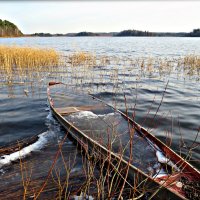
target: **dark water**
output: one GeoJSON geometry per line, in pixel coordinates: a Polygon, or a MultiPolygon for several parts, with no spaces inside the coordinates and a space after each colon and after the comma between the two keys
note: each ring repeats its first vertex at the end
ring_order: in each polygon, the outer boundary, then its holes
{"type": "MultiPolygon", "coordinates": [[[[57,73],[45,74],[41,80],[28,80],[24,78],[24,84],[18,84],[10,85],[4,82],[5,77],[1,76],[0,89],[0,145],[5,146],[12,142],[48,131],[52,132],[52,137],[45,137],[45,141],[39,148],[39,155],[45,153],[47,147],[63,138],[65,134],[59,126],[49,119],[49,112],[47,103],[46,88],[48,81],[54,80],[66,82],[69,88],[79,91],[89,91],[109,103],[115,105],[122,110],[128,109],[130,115],[134,114],[136,121],[141,124],[163,141],[170,145],[175,151],[186,157],[190,146],[196,147],[192,150],[191,163],[199,169],[200,151],[200,138],[197,134],[200,127],[200,84],[196,76],[185,76],[179,72],[169,73],[165,73],[162,77],[157,73],[150,73],[142,74],[137,68],[121,63],[117,65],[108,64],[108,66],[96,67],[87,70],[87,74],[83,69],[66,69],[62,72],[57,73]],[[28,90],[28,94],[24,91],[28,90]]],[[[58,38],[0,38],[0,44],[30,46],[46,48],[53,48],[65,54],[68,54],[79,51],[84,51],[94,53],[99,56],[104,55],[112,57],[118,57],[123,60],[140,57],[164,57],[176,59],[177,57],[192,54],[200,54],[200,38],[92,38],[88,37],[84,38],[70,38],[60,37],[58,38]]],[[[52,151],[52,156],[55,152],[56,151],[52,151]]]]}

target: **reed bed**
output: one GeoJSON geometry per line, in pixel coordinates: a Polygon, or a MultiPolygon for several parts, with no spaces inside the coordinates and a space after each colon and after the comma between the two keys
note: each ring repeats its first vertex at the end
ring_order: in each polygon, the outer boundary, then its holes
{"type": "Polygon", "coordinates": [[[34,74],[33,73],[33,72],[38,73],[45,71],[51,71],[60,64],[60,55],[55,50],[51,49],[41,49],[28,47],[8,46],[0,46],[0,62],[1,72],[5,74],[9,80],[10,78],[14,76],[19,76],[21,77],[34,74]]]}
{"type": "Polygon", "coordinates": [[[91,84],[98,80],[105,84],[111,82],[116,84],[117,82],[122,81],[119,77],[123,74],[131,79],[137,72],[138,76],[138,79],[145,76],[156,76],[160,78],[167,76],[171,74],[178,76],[181,74],[186,77],[195,76],[198,81],[200,73],[200,56],[196,55],[190,55],[182,57],[170,58],[148,57],[144,57],[120,58],[116,56],[98,56],[94,54],[86,52],[77,52],[67,55],[63,55],[52,49],[41,49],[28,47],[8,46],[4,46],[0,45],[0,75],[4,81],[12,82],[17,77],[22,80],[26,79],[32,80],[36,78],[41,78],[49,76],[53,74],[60,77],[68,77],[72,81],[82,85],[86,80],[87,84],[91,84]]]}
{"type": "MultiPolygon", "coordinates": [[[[86,77],[93,76],[94,72],[93,68],[97,68],[101,71],[105,71],[99,73],[99,77],[109,74],[113,77],[116,77],[116,71],[120,72],[120,69],[124,73],[135,71],[137,69],[139,76],[143,76],[154,75],[161,77],[171,74],[176,74],[177,76],[181,74],[186,77],[195,76],[199,77],[200,73],[200,55],[188,55],[181,57],[169,57],[171,58],[165,57],[143,57],[125,58],[121,58],[114,56],[110,57],[106,56],[97,56],[90,53],[84,52],[77,52],[70,55],[66,56],[66,60],[64,62],[64,66],[68,67],[73,73],[77,77],[81,69],[86,77]],[[112,75],[109,71],[115,72],[112,75]],[[78,69],[71,69],[76,68],[78,69]]],[[[96,73],[97,69],[95,72],[96,73]]]]}
{"type": "Polygon", "coordinates": [[[0,65],[6,68],[10,68],[15,67],[24,68],[43,67],[54,66],[58,66],[59,62],[59,55],[55,50],[51,49],[42,49],[27,47],[7,46],[0,46],[0,65]]]}

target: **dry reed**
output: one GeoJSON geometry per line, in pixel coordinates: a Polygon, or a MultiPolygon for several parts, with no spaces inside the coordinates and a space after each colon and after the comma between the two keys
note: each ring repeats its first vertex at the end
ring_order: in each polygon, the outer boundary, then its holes
{"type": "Polygon", "coordinates": [[[19,77],[30,75],[34,72],[39,73],[39,72],[48,71],[52,71],[54,67],[58,66],[60,61],[60,57],[58,53],[55,50],[51,49],[41,49],[28,47],[8,46],[0,46],[0,66],[1,72],[5,74],[10,80],[12,76],[21,76],[19,77]]]}
{"type": "Polygon", "coordinates": [[[93,55],[89,53],[83,52],[76,52],[78,53],[74,53],[70,55],[67,58],[70,60],[67,62],[71,63],[72,66],[83,65],[91,66],[95,66],[96,64],[96,57],[93,55]]]}
{"type": "Polygon", "coordinates": [[[18,67],[22,68],[37,67],[53,66],[57,66],[59,62],[59,56],[57,52],[55,50],[51,49],[42,49],[26,47],[8,46],[0,46],[0,65],[4,67],[18,67]]]}

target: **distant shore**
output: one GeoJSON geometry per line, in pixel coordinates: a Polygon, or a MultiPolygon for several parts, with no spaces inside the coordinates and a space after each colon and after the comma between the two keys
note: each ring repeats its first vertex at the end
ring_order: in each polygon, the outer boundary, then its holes
{"type": "Polygon", "coordinates": [[[16,25],[6,20],[1,20],[0,18],[0,37],[6,38],[7,37],[64,37],[92,37],[200,37],[200,28],[196,29],[195,30],[194,28],[192,32],[153,32],[137,30],[134,29],[124,30],[120,32],[89,32],[85,31],[76,33],[68,33],[64,34],[58,33],[55,34],[40,32],[41,33],[24,34],[20,31],[16,25]]]}
{"type": "Polygon", "coordinates": [[[73,37],[114,37],[200,37],[200,29],[195,29],[191,32],[151,32],[147,31],[131,30],[126,30],[119,32],[88,32],[70,33],[62,34],[58,33],[56,34],[46,33],[42,33],[26,34],[23,36],[32,37],[73,37]]]}

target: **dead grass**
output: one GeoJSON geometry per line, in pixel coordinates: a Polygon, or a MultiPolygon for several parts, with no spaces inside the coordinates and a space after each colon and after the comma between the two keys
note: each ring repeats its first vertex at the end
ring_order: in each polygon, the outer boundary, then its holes
{"type": "Polygon", "coordinates": [[[185,71],[190,75],[192,75],[196,73],[199,75],[200,75],[200,56],[194,55],[187,55],[189,56],[185,56],[183,62],[185,71]]]}
{"type": "Polygon", "coordinates": [[[8,46],[0,46],[0,66],[2,73],[4,73],[9,78],[16,75],[19,76],[27,76],[27,74],[32,74],[32,72],[36,72],[38,73],[42,71],[52,71],[54,67],[58,67],[60,60],[60,56],[55,50],[51,49],[41,49],[28,47],[8,46]]]}
{"type": "Polygon", "coordinates": [[[93,55],[89,53],[83,52],[76,52],[78,53],[74,53],[68,56],[67,58],[69,59],[69,63],[73,66],[81,65],[94,66],[96,65],[96,56],[93,55]]]}
{"type": "Polygon", "coordinates": [[[163,77],[172,74],[177,74],[177,76],[189,77],[194,75],[199,78],[200,72],[200,56],[196,55],[189,55],[184,57],[172,58],[147,57],[127,58],[121,58],[114,56],[96,56],[95,54],[84,52],[77,52],[64,56],[52,49],[41,49],[28,47],[8,46],[0,46],[0,74],[3,80],[11,83],[17,76],[21,80],[32,80],[36,78],[42,79],[54,73],[61,78],[61,76],[68,76],[71,81],[82,85],[87,79],[87,84],[92,84],[96,81],[104,84],[109,83],[114,83],[119,82],[119,77],[123,74],[131,78],[136,73],[138,73],[138,78],[145,76],[154,75],[158,77],[163,77]]]}
{"type": "Polygon", "coordinates": [[[59,63],[59,55],[55,50],[51,49],[42,49],[27,47],[7,46],[0,46],[0,66],[7,68],[17,67],[22,68],[42,67],[51,66],[57,66],[59,63]]]}

